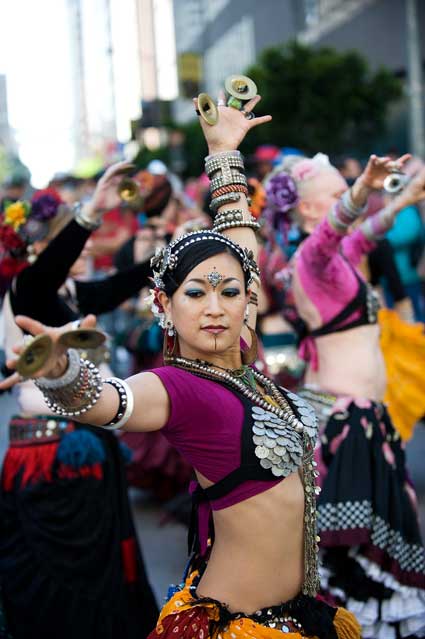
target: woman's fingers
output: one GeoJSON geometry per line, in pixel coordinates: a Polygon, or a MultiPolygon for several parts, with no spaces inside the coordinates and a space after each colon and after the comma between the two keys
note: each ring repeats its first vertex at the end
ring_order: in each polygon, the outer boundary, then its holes
{"type": "Polygon", "coordinates": [[[120,176],[135,168],[135,165],[130,162],[126,161],[122,161],[111,166],[107,169],[101,179],[105,182],[116,176],[120,176]]]}
{"type": "Polygon", "coordinates": [[[261,96],[260,95],[256,95],[256,96],[244,104],[243,109],[243,111],[248,112],[252,111],[255,107],[260,101],[261,100],[261,96]]]}
{"type": "Polygon", "coordinates": [[[16,324],[25,331],[33,335],[37,335],[41,334],[45,332],[47,327],[40,322],[33,319],[27,316],[21,315],[17,315],[15,318],[16,324]]]}
{"type": "Polygon", "coordinates": [[[266,116],[257,117],[253,118],[253,119],[248,121],[249,123],[249,127],[250,129],[260,125],[271,121],[273,116],[269,115],[265,115],[266,116]]]}
{"type": "Polygon", "coordinates": [[[97,324],[97,319],[95,315],[93,314],[89,314],[82,319],[80,325],[81,328],[95,328],[97,324]]]}
{"type": "Polygon", "coordinates": [[[412,158],[412,155],[408,153],[403,155],[396,161],[400,164],[403,165],[412,158]]]}
{"type": "Polygon", "coordinates": [[[0,381],[0,390],[8,390],[14,386],[22,381],[21,377],[18,373],[14,373],[6,378],[4,380],[0,381]]]}

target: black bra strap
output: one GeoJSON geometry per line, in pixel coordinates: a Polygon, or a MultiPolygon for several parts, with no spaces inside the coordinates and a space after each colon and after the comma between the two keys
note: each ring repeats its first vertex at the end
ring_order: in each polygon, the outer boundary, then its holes
{"type": "Polygon", "coordinates": [[[313,337],[317,337],[331,333],[345,330],[348,328],[353,328],[364,324],[364,318],[360,318],[347,326],[341,325],[341,323],[347,319],[356,311],[362,308],[366,304],[367,288],[365,283],[351,263],[341,254],[353,273],[359,285],[357,293],[347,305],[333,318],[319,328],[311,331],[309,334],[313,337]]]}

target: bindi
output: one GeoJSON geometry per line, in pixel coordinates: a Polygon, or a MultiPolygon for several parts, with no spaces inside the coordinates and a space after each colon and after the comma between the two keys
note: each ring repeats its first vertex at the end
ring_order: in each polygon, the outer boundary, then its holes
{"type": "Polygon", "coordinates": [[[224,278],[222,274],[220,274],[217,270],[215,266],[212,271],[206,275],[206,278],[211,285],[214,289],[222,282],[224,278]]]}

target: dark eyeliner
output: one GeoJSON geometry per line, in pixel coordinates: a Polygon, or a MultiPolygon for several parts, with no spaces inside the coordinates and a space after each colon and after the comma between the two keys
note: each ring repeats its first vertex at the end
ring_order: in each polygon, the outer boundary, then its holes
{"type": "Polygon", "coordinates": [[[233,297],[239,295],[240,295],[241,292],[240,289],[236,288],[227,288],[222,291],[222,294],[229,297],[233,297]]]}

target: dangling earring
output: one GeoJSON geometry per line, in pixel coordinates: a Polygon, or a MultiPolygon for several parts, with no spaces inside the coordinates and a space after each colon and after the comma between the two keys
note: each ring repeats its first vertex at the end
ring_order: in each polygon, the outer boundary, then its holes
{"type": "Polygon", "coordinates": [[[165,323],[165,329],[167,330],[168,336],[172,337],[173,335],[174,337],[175,333],[174,325],[171,319],[167,319],[165,323]]]}
{"type": "Polygon", "coordinates": [[[243,364],[249,366],[254,363],[257,359],[258,353],[258,343],[256,333],[254,329],[247,325],[247,328],[249,331],[251,339],[251,345],[248,350],[242,350],[241,355],[243,364]]]}
{"type": "Polygon", "coordinates": [[[166,319],[164,327],[163,354],[164,361],[166,361],[172,357],[176,348],[177,338],[177,334],[175,330],[174,325],[171,319],[166,319]]]}
{"type": "Polygon", "coordinates": [[[244,322],[246,326],[250,333],[251,341],[251,345],[248,350],[241,351],[241,355],[243,364],[249,366],[255,362],[257,358],[258,354],[258,343],[256,334],[255,330],[251,328],[248,324],[249,317],[250,311],[248,304],[245,309],[244,318],[244,322]]]}

